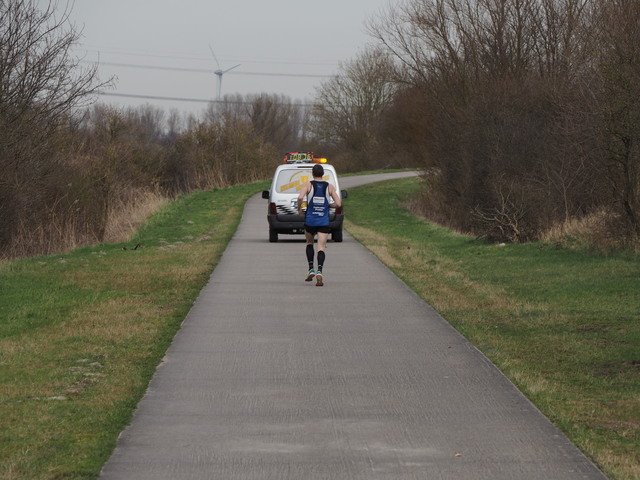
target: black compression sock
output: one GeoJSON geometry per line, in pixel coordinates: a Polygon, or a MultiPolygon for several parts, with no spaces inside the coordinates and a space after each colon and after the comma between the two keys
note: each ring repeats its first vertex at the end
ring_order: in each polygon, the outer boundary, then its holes
{"type": "Polygon", "coordinates": [[[313,269],[314,265],[314,246],[310,244],[309,243],[306,247],[306,256],[308,261],[309,267],[309,269],[313,269]]]}
{"type": "Polygon", "coordinates": [[[324,251],[319,251],[317,255],[318,259],[318,272],[322,273],[323,266],[325,259],[325,255],[324,251]]]}

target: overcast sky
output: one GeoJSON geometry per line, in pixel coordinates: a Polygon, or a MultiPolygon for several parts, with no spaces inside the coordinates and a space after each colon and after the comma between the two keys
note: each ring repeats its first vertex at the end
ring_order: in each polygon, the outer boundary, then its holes
{"type": "MultiPolygon", "coordinates": [[[[365,20],[377,15],[390,2],[398,4],[399,0],[81,0],[76,0],[71,19],[82,32],[82,44],[76,51],[88,61],[99,61],[99,71],[102,81],[115,74],[117,80],[112,94],[186,99],[213,100],[217,95],[217,78],[213,71],[241,65],[223,76],[222,95],[261,93],[283,94],[294,100],[312,100],[317,86],[329,76],[336,73],[339,63],[351,59],[373,41],[366,33],[365,20]],[[208,45],[213,47],[219,66],[215,62],[208,45]]],[[[137,105],[149,103],[165,108],[197,113],[205,109],[207,103],[110,96],[101,96],[100,101],[120,105],[137,105]]]]}

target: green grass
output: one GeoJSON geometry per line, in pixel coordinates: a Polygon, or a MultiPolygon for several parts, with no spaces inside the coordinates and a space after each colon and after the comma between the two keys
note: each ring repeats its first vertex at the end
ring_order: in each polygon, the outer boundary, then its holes
{"type": "Polygon", "coordinates": [[[0,263],[0,459],[0,479],[95,479],[112,451],[119,433],[127,423],[171,340],[235,231],[246,199],[266,187],[266,182],[220,190],[196,193],[179,199],[150,219],[130,242],[84,248],[66,254],[0,263]]]}
{"type": "Polygon", "coordinates": [[[640,258],[622,253],[604,256],[586,251],[564,250],[545,244],[495,245],[441,228],[413,216],[403,206],[418,189],[417,179],[406,179],[353,189],[348,200],[348,230],[366,245],[400,277],[478,347],[553,421],[613,479],[640,479],[640,258]]]}
{"type": "MultiPolygon", "coordinates": [[[[265,183],[186,195],[151,218],[128,244],[100,245],[64,254],[0,263],[0,479],[94,479],[111,453],[118,435],[132,414],[162,356],[234,232],[247,197],[267,187],[265,183]]],[[[640,263],[638,257],[622,254],[603,256],[540,244],[496,246],[440,228],[413,216],[402,205],[419,187],[416,179],[408,179],[352,189],[346,203],[349,231],[367,245],[405,281],[486,354],[613,479],[640,479],[640,263]]]]}

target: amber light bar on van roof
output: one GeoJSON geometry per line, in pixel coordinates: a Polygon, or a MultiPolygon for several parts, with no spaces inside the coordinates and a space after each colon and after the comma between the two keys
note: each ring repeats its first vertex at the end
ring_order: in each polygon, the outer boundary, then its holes
{"type": "Polygon", "coordinates": [[[285,154],[283,163],[287,164],[298,163],[319,163],[323,164],[328,162],[326,158],[316,158],[313,152],[290,152],[285,154]]]}

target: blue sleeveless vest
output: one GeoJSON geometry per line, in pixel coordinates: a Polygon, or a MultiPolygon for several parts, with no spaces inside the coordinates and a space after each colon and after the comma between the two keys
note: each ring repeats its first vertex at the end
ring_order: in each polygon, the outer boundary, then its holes
{"type": "Polygon", "coordinates": [[[324,181],[311,181],[312,188],[308,195],[307,209],[305,223],[306,225],[315,227],[322,226],[328,226],[329,224],[330,203],[329,198],[329,183],[324,181]]]}

